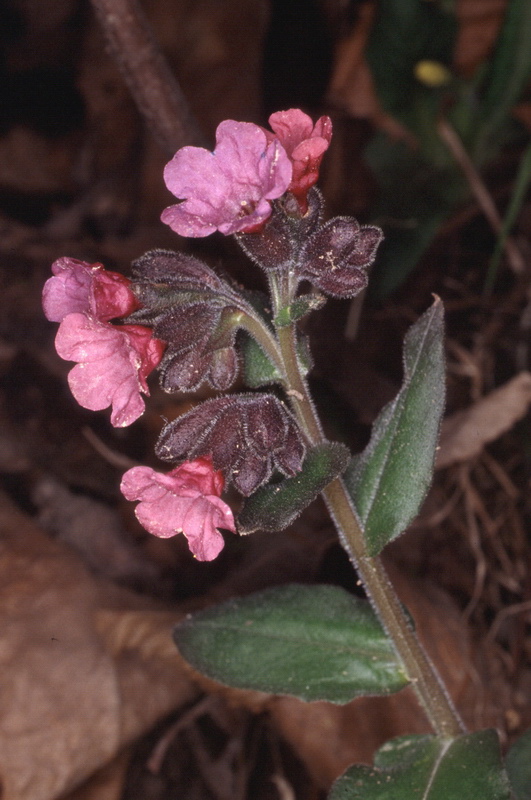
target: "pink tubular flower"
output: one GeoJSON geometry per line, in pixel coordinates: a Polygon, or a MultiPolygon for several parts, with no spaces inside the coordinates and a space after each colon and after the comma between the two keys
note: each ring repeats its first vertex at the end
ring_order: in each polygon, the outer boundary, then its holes
{"type": "Polygon", "coordinates": [[[318,180],[320,163],[325,152],[328,148],[332,137],[332,122],[328,116],[322,116],[314,125],[310,117],[299,109],[292,109],[285,111],[276,112],[269,117],[269,123],[275,135],[265,131],[269,142],[277,138],[291,160],[293,168],[292,179],[287,189],[297,198],[302,213],[306,213],[308,206],[306,197],[309,190],[318,180]]]}
{"type": "Polygon", "coordinates": [[[213,153],[201,148],[188,146],[179,150],[165,168],[164,177],[168,189],[178,198],[183,198],[185,202],[165,208],[160,218],[181,236],[205,237],[217,230],[226,235],[241,231],[259,230],[271,213],[270,200],[280,197],[286,190],[292,178],[292,165],[278,139],[269,140],[261,127],[250,123],[227,120],[219,125],[216,132],[216,147],[213,153]]]}
{"type": "Polygon", "coordinates": [[[102,322],[129,314],[138,307],[138,303],[130,287],[130,281],[121,274],[105,270],[102,264],[98,263],[91,264],[68,257],[64,257],[55,261],[52,266],[53,277],[46,281],[43,291],[43,307],[46,317],[51,321],[61,322],[68,313],[86,312],[102,322]]]}
{"type": "Polygon", "coordinates": [[[136,325],[113,326],[108,320],[129,314],[138,307],[138,302],[130,288],[130,281],[123,275],[105,270],[100,263],[91,264],[66,257],[58,260],[52,265],[53,277],[46,282],[43,291],[43,307],[47,319],[61,323],[55,341],[57,352],[62,358],[79,362],[69,373],[68,380],[72,393],[80,405],[91,410],[100,410],[112,405],[111,423],[118,428],[129,425],[143,413],[145,405],[140,393],[149,394],[146,377],[160,363],[165,345],[160,340],[152,338],[150,329],[136,325]]]}
{"type": "Polygon", "coordinates": [[[184,463],[166,474],[159,473],[148,467],[134,467],[124,474],[120,488],[127,500],[140,500],[135,512],[139,521],[146,530],[158,537],[168,538],[182,532],[186,536],[191,551],[199,561],[212,561],[223,548],[224,542],[218,528],[223,528],[235,532],[235,524],[231,508],[219,498],[224,486],[223,474],[214,470],[210,458],[199,458],[193,461],[184,463]]]}
{"type": "Polygon", "coordinates": [[[112,404],[111,423],[116,427],[123,427],[131,424],[144,412],[145,404],[139,393],[149,394],[146,379],[149,374],[160,362],[165,345],[160,340],[152,338],[150,329],[136,325],[115,326],[95,319],[84,313],[73,313],[65,316],[59,328],[55,341],[57,353],[62,358],[79,362],[69,373],[68,380],[72,393],[80,405],[91,410],[101,410],[112,404]]]}

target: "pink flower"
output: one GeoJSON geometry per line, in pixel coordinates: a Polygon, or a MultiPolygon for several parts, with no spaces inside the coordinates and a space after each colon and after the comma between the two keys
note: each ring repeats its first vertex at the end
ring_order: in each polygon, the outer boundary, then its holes
{"type": "Polygon", "coordinates": [[[292,178],[291,162],[277,139],[268,141],[265,133],[258,125],[227,120],[219,125],[216,132],[216,147],[213,153],[198,147],[185,147],[179,150],[165,168],[164,177],[168,189],[178,198],[184,198],[184,202],[166,208],[160,218],[180,235],[194,237],[206,236],[219,229],[224,235],[236,232],[259,230],[271,213],[270,200],[280,197],[286,190],[292,178]]]}
{"type": "Polygon", "coordinates": [[[138,302],[130,288],[130,281],[121,274],[105,270],[99,262],[91,264],[68,257],[64,257],[55,261],[52,266],[53,277],[46,281],[43,291],[43,307],[46,317],[51,321],[61,322],[67,314],[81,312],[89,313],[102,322],[129,314],[138,307],[138,302]]]}
{"type": "Polygon", "coordinates": [[[269,117],[269,123],[275,135],[266,131],[267,140],[271,142],[277,138],[291,160],[293,167],[292,179],[288,189],[298,200],[302,213],[306,213],[308,206],[306,198],[308,191],[318,180],[320,163],[325,152],[328,148],[332,137],[332,122],[328,116],[322,116],[314,125],[310,117],[299,109],[292,109],[285,111],[276,112],[269,117]]]}
{"type": "Polygon", "coordinates": [[[115,326],[106,322],[101,322],[85,313],[70,313],[65,316],[60,325],[55,342],[59,357],[79,362],[69,373],[68,380],[72,393],[80,405],[91,410],[100,410],[112,405],[111,423],[116,427],[123,427],[132,423],[144,412],[145,404],[139,393],[149,394],[146,378],[161,360],[164,345],[160,340],[152,338],[150,329],[136,325],[115,326]]]}
{"type": "Polygon", "coordinates": [[[136,325],[114,326],[108,320],[129,314],[138,308],[138,302],[130,288],[130,281],[122,275],[107,270],[99,263],[92,264],[66,257],[56,260],[52,266],[53,277],[46,282],[43,291],[43,308],[48,320],[61,322],[55,341],[57,352],[62,358],[79,362],[69,373],[68,380],[72,393],[80,405],[91,410],[100,410],[112,405],[111,423],[118,428],[129,425],[143,413],[145,405],[140,393],[150,394],[146,381],[148,374],[160,363],[165,345],[160,340],[152,338],[150,329],[136,325]]]}
{"type": "Polygon", "coordinates": [[[124,474],[120,489],[128,501],[140,500],[135,512],[139,521],[150,533],[162,538],[168,538],[182,532],[186,536],[191,551],[199,561],[212,561],[223,548],[224,542],[218,528],[223,528],[235,532],[235,524],[231,508],[219,498],[225,484],[222,474],[214,470],[210,458],[199,458],[193,461],[184,463],[166,474],[159,473],[148,467],[134,467],[124,474]]]}

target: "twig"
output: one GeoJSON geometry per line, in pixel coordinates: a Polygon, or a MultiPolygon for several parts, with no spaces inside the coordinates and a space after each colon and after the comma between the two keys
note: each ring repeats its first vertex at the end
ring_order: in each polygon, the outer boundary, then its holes
{"type": "MultiPolygon", "coordinates": [[[[472,192],[493,230],[499,237],[502,233],[503,225],[502,220],[487,188],[471,160],[457,133],[447,120],[440,119],[437,126],[438,132],[441,138],[450,150],[465,176],[472,192]]],[[[510,268],[516,274],[521,274],[525,269],[525,261],[520,251],[511,237],[506,237],[504,246],[510,268]]]]}
{"type": "Polygon", "coordinates": [[[163,762],[170,746],[180,732],[196,721],[198,717],[207,713],[212,702],[212,695],[207,695],[181,716],[168,728],[157,742],[146,764],[147,769],[153,774],[156,775],[160,773],[163,762]]]}
{"type": "Polygon", "coordinates": [[[158,142],[168,155],[173,155],[175,151],[185,145],[205,145],[204,137],[174,76],[156,41],[150,26],[137,0],[90,0],[103,29],[110,50],[117,62],[136,103],[158,142]]]}
{"type": "Polygon", "coordinates": [[[110,464],[120,470],[129,469],[139,465],[137,462],[122,454],[118,453],[107,446],[87,425],[82,428],[82,434],[100,456],[110,464]]]}
{"type": "Polygon", "coordinates": [[[496,638],[502,625],[510,616],[531,611],[531,600],[527,600],[501,609],[496,616],[486,637],[486,642],[490,643],[494,641],[496,638]]]}

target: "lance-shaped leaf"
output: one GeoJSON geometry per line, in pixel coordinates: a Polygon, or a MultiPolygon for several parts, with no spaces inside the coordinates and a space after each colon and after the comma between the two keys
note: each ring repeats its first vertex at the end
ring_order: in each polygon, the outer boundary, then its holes
{"type": "Polygon", "coordinates": [[[506,768],[516,800],[529,800],[531,797],[531,730],[528,730],[512,745],[507,754],[506,759],[506,768]]]}
{"type": "Polygon", "coordinates": [[[485,730],[453,739],[443,739],[433,736],[404,736],[387,742],[377,753],[374,760],[374,768],[362,765],[352,766],[334,785],[327,800],[510,800],[509,782],[502,765],[497,734],[494,730],[485,730]]]}
{"type": "Polygon", "coordinates": [[[417,514],[431,481],[441,418],[444,406],[445,384],[443,344],[443,306],[437,297],[432,306],[407,333],[404,345],[404,376],[402,388],[394,400],[385,407],[374,423],[371,439],[366,449],[359,455],[354,457],[345,474],[345,480],[363,525],[369,554],[376,555],[388,543],[400,535],[417,514]]]}
{"type": "Polygon", "coordinates": [[[391,644],[368,602],[355,597],[338,587],[322,585],[284,585],[242,598],[234,599],[186,618],[175,630],[174,638],[182,655],[198,670],[209,677],[234,687],[295,696],[306,701],[325,700],[335,703],[347,703],[354,697],[362,695],[385,694],[398,690],[407,684],[407,679],[391,644]]]}
{"type": "Polygon", "coordinates": [[[249,534],[258,530],[273,532],[282,530],[292,523],[331,481],[344,471],[348,463],[349,457],[348,449],[342,444],[328,442],[312,447],[307,453],[300,472],[296,476],[262,487],[246,500],[238,518],[238,530],[240,534],[249,534]]]}

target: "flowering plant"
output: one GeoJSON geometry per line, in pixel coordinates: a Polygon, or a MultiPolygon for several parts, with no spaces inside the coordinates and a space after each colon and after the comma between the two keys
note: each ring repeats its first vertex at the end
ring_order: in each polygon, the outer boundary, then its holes
{"type": "Polygon", "coordinates": [[[326,440],[309,392],[310,349],[298,322],[323,305],[327,296],[352,299],[364,289],[383,233],[377,228],[343,216],[323,222],[324,204],[316,184],[321,160],[331,141],[332,125],[328,116],[315,122],[295,108],[271,115],[271,132],[256,125],[228,120],[218,126],[214,153],[194,146],[180,149],[164,170],[165,182],[180,202],[164,210],[162,220],[182,236],[201,237],[216,231],[232,235],[268,281],[269,297],[260,298],[220,277],[202,260],[179,252],[152,250],[134,262],[131,281],[97,265],[64,258],[54,264],[42,298],[47,318],[60,323],[55,344],[60,357],[78,362],[68,377],[73,394],[83,406],[96,410],[112,405],[111,423],[120,426],[133,423],[143,411],[149,373],[157,368],[164,392],[189,391],[207,383],[216,394],[163,426],[155,450],[160,459],[173,465],[167,474],[139,465],[125,473],[120,487],[127,500],[138,501],[136,516],[149,533],[165,538],[182,533],[197,560],[212,561],[224,546],[224,535],[283,530],[321,493],[369,600],[361,600],[336,587],[279,587],[196,614],[179,625],[174,636],[184,658],[211,677],[239,687],[294,695],[302,699],[345,703],[360,695],[390,693],[411,685],[433,729],[433,735],[403,737],[388,743],[376,756],[374,768],[356,765],[337,781],[328,800],[407,798],[509,800],[509,780],[501,767],[495,731],[468,733],[387,577],[379,556],[384,547],[404,531],[418,511],[430,483],[444,399],[443,320],[439,298],[409,330],[404,345],[404,379],[398,395],[378,416],[368,446],[353,457],[343,444],[326,440]],[[236,516],[221,494],[230,483],[243,498],[236,516]],[[248,391],[229,392],[238,377],[248,391]]]}

